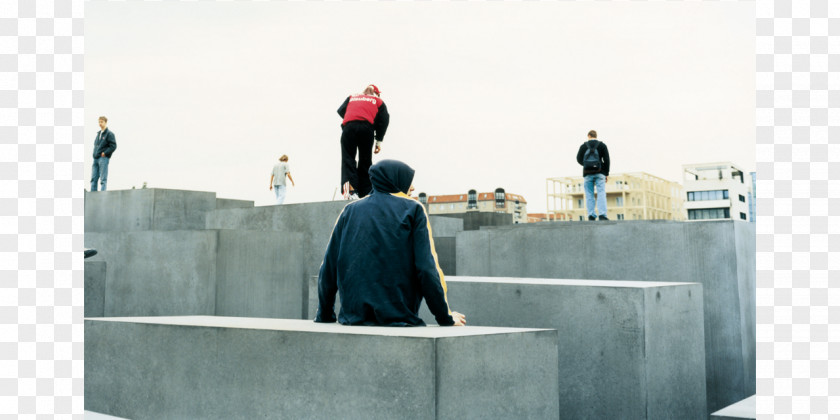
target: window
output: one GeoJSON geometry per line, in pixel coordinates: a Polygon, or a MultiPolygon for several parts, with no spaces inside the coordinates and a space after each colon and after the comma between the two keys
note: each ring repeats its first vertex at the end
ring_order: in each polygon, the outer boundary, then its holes
{"type": "Polygon", "coordinates": [[[579,216],[579,220],[582,221],[584,220],[584,216],[579,216]]]}
{"type": "Polygon", "coordinates": [[[713,208],[709,209],[688,209],[688,216],[689,220],[698,220],[721,219],[727,219],[730,217],[730,213],[729,208],[713,208]]]}
{"type": "Polygon", "coordinates": [[[495,199],[496,207],[499,208],[504,208],[505,206],[505,193],[504,189],[498,187],[495,191],[495,199]]]}
{"type": "Polygon", "coordinates": [[[624,198],[625,197],[620,196],[616,197],[616,206],[621,207],[623,207],[624,203],[624,198]]]}
{"type": "Polygon", "coordinates": [[[476,209],[478,208],[477,201],[477,194],[476,190],[469,190],[468,195],[468,200],[467,209],[476,209]]]}
{"type": "Polygon", "coordinates": [[[741,212],[740,213],[740,218],[743,220],[747,220],[747,217],[745,213],[741,212]]]}
{"type": "Polygon", "coordinates": [[[745,202],[745,198],[744,196],[739,194],[738,197],[740,202],[745,202]]]}
{"type": "Polygon", "coordinates": [[[617,214],[617,220],[623,220],[625,219],[624,214],[617,214]]]}
{"type": "Polygon", "coordinates": [[[729,190],[712,190],[708,191],[703,191],[687,192],[687,201],[699,201],[720,200],[729,198],[729,190]]]}
{"type": "Polygon", "coordinates": [[[583,199],[578,199],[578,208],[583,208],[583,199]]]}

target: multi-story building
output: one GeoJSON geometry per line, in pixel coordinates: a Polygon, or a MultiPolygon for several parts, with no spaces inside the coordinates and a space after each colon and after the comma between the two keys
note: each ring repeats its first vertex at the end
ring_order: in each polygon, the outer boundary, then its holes
{"type": "Polygon", "coordinates": [[[465,213],[470,212],[483,212],[508,213],[512,215],[513,223],[527,223],[527,201],[520,195],[506,193],[503,188],[498,188],[493,192],[478,192],[473,189],[464,194],[438,195],[428,195],[423,191],[417,196],[420,202],[426,205],[428,213],[432,215],[465,213]]]}
{"type": "MultiPolygon", "coordinates": [[[[607,208],[607,217],[611,220],[650,220],[654,219],[677,220],[685,220],[683,187],[678,183],[666,180],[643,172],[637,173],[611,174],[606,184],[607,208]]],[[[575,221],[587,219],[586,207],[582,176],[571,177],[549,178],[546,183],[548,212],[553,215],[553,219],[560,221],[575,221]]]]}
{"type": "Polygon", "coordinates": [[[716,163],[708,163],[683,165],[684,175],[684,185],[686,193],[686,205],[688,220],[729,219],[749,221],[750,208],[747,201],[751,190],[744,176],[744,171],[730,162],[718,162],[716,163]]]}

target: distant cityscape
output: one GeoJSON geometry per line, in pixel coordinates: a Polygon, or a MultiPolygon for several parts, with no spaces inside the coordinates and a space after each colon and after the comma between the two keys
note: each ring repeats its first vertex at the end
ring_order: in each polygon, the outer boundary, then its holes
{"type": "MultiPolygon", "coordinates": [[[[610,174],[606,185],[607,207],[607,217],[611,220],[670,220],[685,221],[725,219],[755,222],[755,172],[749,172],[748,178],[743,170],[731,161],[683,165],[683,179],[681,183],[661,178],[642,172],[610,174]]],[[[527,199],[500,187],[490,192],[480,192],[474,189],[459,194],[431,195],[421,191],[417,197],[431,215],[455,215],[475,212],[482,213],[511,213],[513,223],[557,222],[564,221],[582,221],[587,219],[582,176],[546,178],[547,213],[527,213],[527,199]]]]}

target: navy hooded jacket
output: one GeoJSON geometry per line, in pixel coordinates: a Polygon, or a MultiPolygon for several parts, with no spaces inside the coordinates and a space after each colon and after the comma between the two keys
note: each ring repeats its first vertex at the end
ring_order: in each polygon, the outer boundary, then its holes
{"type": "Polygon", "coordinates": [[[369,171],[373,190],[372,194],[360,200],[349,203],[339,216],[331,236],[320,270],[318,282],[319,304],[315,322],[336,322],[334,307],[336,292],[340,295],[341,308],[337,319],[342,325],[424,326],[424,321],[417,315],[423,298],[440,326],[454,325],[446,298],[446,285],[437,261],[430,225],[424,206],[407,195],[414,177],[414,170],[404,163],[394,160],[383,160],[371,167],[369,171]]]}

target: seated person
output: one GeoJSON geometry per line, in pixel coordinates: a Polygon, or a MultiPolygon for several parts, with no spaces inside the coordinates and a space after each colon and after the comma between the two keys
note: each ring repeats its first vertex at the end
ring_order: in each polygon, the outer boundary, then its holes
{"type": "Polygon", "coordinates": [[[336,321],[334,308],[336,292],[340,294],[341,307],[337,320],[344,325],[425,326],[424,321],[417,315],[423,298],[440,326],[465,326],[465,316],[450,310],[447,300],[444,276],[438,265],[429,222],[423,205],[408,195],[413,189],[414,170],[404,163],[396,160],[383,160],[369,168],[374,193],[364,198],[347,204],[338,218],[331,236],[320,270],[318,282],[319,306],[314,322],[332,323],[336,321]]]}

